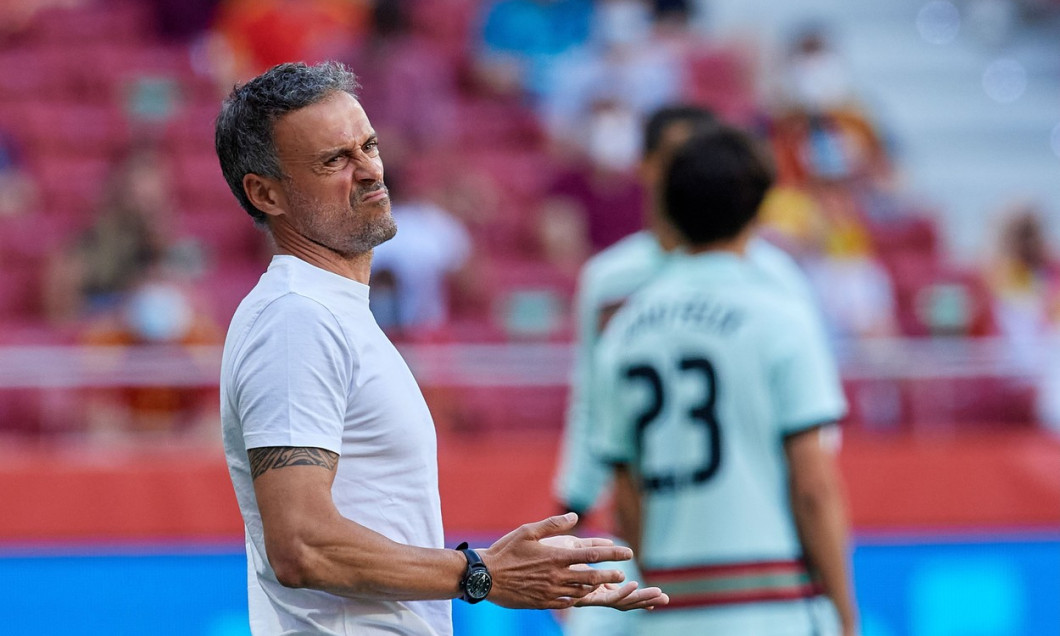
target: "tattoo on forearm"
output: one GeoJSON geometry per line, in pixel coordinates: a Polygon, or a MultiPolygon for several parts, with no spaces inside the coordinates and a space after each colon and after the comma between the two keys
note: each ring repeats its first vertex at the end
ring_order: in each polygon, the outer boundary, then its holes
{"type": "Polygon", "coordinates": [[[319,466],[334,471],[338,461],[338,455],[325,449],[306,447],[265,447],[248,450],[252,479],[257,479],[260,475],[269,470],[289,466],[319,466]]]}

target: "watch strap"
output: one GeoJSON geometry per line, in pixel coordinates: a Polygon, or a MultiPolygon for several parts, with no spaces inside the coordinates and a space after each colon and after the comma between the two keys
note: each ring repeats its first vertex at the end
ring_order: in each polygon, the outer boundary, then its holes
{"type": "Polygon", "coordinates": [[[482,571],[488,576],[488,569],[483,561],[476,551],[469,548],[468,542],[463,542],[455,548],[463,554],[467,560],[467,568],[460,582],[460,587],[462,594],[462,600],[472,604],[482,601],[486,597],[478,598],[471,597],[467,591],[467,582],[472,573],[478,571],[482,571]]]}
{"type": "Polygon", "coordinates": [[[481,558],[475,550],[469,548],[469,544],[466,542],[462,542],[456,549],[464,553],[468,561],[468,567],[469,571],[473,567],[480,565],[485,569],[485,565],[481,558]]]}

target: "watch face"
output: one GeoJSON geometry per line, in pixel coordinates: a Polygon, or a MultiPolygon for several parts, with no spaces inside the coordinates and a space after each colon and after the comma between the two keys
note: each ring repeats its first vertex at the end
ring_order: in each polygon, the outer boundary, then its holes
{"type": "Polygon", "coordinates": [[[477,600],[485,599],[492,587],[492,579],[489,573],[484,570],[479,570],[473,572],[466,578],[465,588],[466,592],[470,598],[477,600]]]}

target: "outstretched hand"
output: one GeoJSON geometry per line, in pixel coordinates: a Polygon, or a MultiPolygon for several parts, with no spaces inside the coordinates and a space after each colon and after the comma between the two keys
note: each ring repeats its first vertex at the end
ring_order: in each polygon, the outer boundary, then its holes
{"type": "Polygon", "coordinates": [[[638,583],[634,581],[624,584],[602,584],[583,597],[575,601],[574,607],[601,606],[611,607],[621,611],[641,609],[649,609],[668,604],[670,598],[659,588],[653,587],[638,589],[638,583]]]}
{"type": "Polygon", "coordinates": [[[608,539],[575,537],[566,535],[577,523],[577,514],[568,513],[525,525],[504,536],[489,548],[478,551],[493,577],[493,587],[488,598],[495,604],[512,608],[558,609],[582,605],[608,606],[623,610],[644,608],[664,604],[669,601],[659,588],[637,589],[636,583],[618,585],[625,579],[622,571],[590,568],[585,564],[629,560],[634,555],[629,548],[615,545],[608,539]]]}

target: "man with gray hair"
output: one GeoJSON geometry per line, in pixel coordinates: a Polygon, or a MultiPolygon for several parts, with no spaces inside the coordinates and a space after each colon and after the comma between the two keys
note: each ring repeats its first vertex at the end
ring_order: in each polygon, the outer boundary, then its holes
{"type": "Polygon", "coordinates": [[[237,309],[227,335],[221,371],[222,422],[226,459],[246,528],[251,629],[254,634],[387,634],[445,636],[452,633],[449,599],[460,597],[471,603],[487,599],[506,607],[540,609],[602,604],[625,610],[664,605],[668,598],[657,588],[638,589],[617,571],[591,569],[584,564],[632,558],[632,551],[603,540],[560,536],[574,526],[576,514],[561,515],[519,527],[486,549],[443,549],[434,427],[425,402],[407,366],[374,321],[367,305],[372,249],[396,234],[376,134],[356,97],[354,74],[338,63],[280,65],[234,90],[224,103],[216,125],[216,149],[225,178],[240,204],[271,236],[276,253],[267,271],[237,309]]]}

